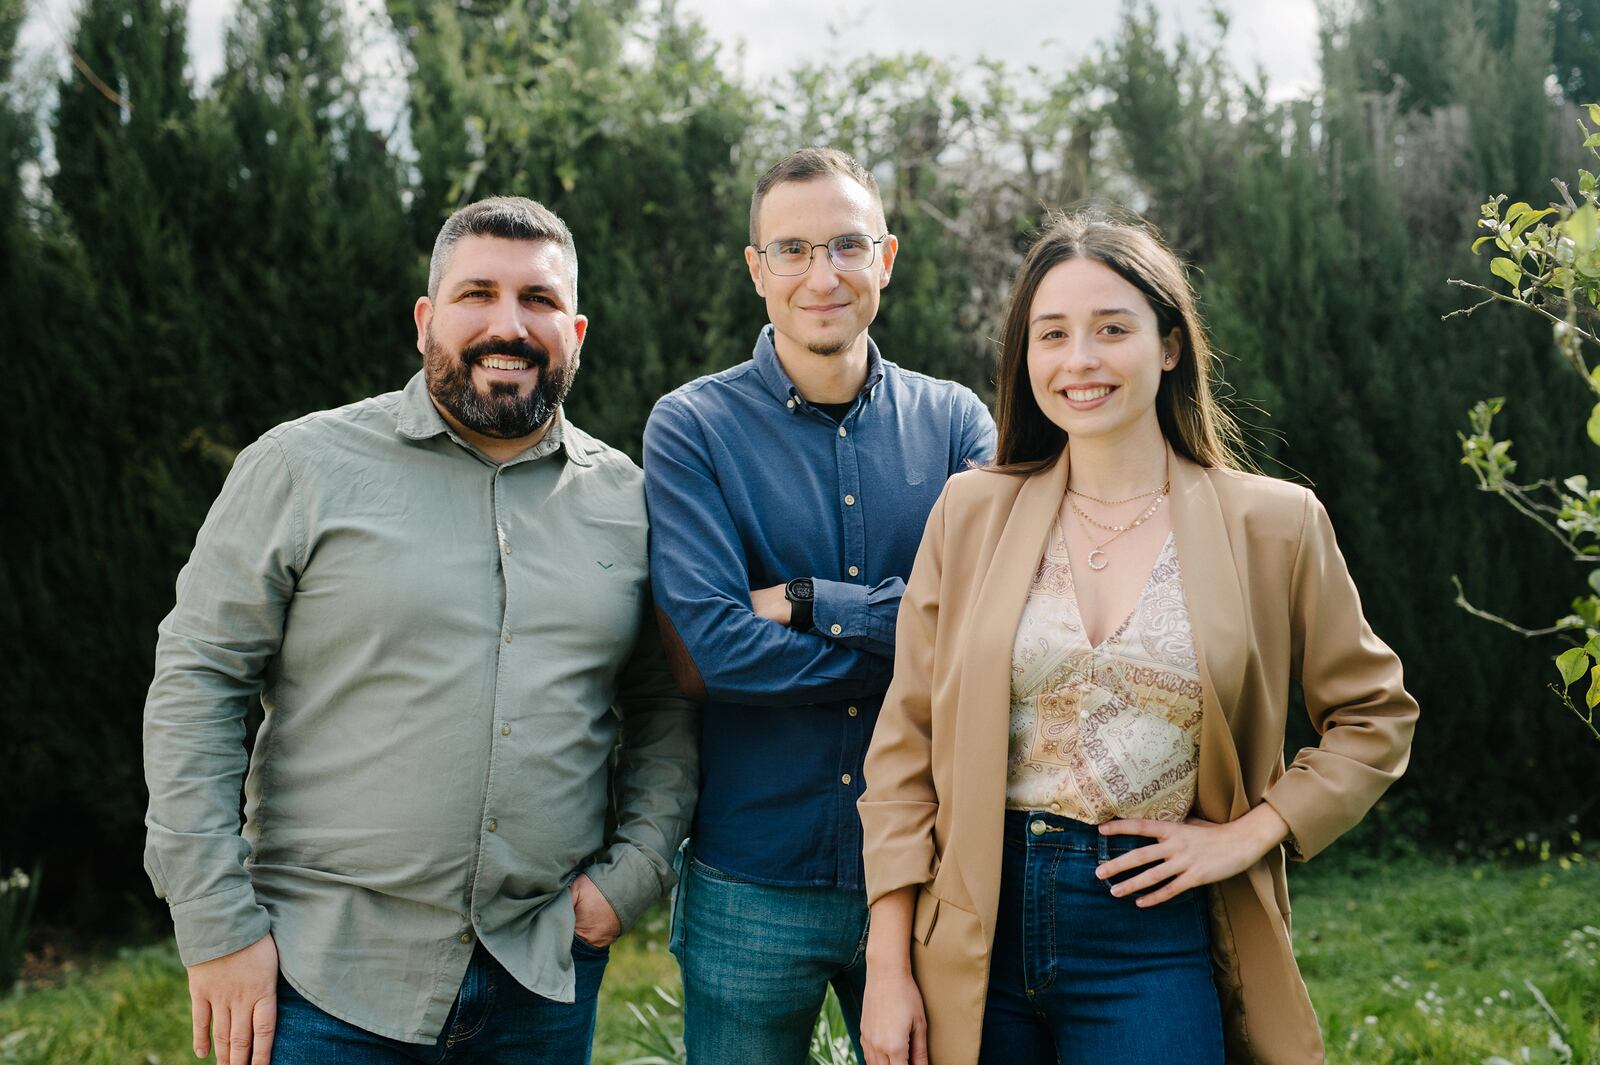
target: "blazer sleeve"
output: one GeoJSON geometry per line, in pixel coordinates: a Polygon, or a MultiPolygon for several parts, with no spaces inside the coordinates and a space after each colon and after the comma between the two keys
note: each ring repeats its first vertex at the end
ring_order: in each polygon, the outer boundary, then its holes
{"type": "Polygon", "coordinates": [[[930,883],[938,869],[934,841],[934,823],[939,804],[932,767],[932,689],[935,645],[938,625],[947,484],[931,511],[898,612],[893,678],[884,699],[863,768],[867,786],[857,805],[863,827],[863,846],[869,905],[901,887],[930,883]]]}
{"type": "Polygon", "coordinates": [[[1321,738],[1317,746],[1303,749],[1263,798],[1288,822],[1299,858],[1311,858],[1359,821],[1406,767],[1419,706],[1404,688],[1402,666],[1396,654],[1374,634],[1363,615],[1359,597],[1337,544],[1327,512],[1310,492],[1306,492],[1300,541],[1291,578],[1292,671],[1301,683],[1309,718],[1321,738]]]}

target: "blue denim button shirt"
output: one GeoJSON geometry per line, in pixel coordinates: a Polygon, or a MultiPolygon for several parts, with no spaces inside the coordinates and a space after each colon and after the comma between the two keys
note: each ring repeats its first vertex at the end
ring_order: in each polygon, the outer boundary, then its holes
{"type": "Polygon", "coordinates": [[[696,856],[713,867],[761,884],[865,889],[856,800],[864,788],[862,764],[891,671],[896,613],[928,515],[949,474],[993,458],[994,426],[986,408],[969,389],[885,362],[869,339],[868,380],[838,423],[802,399],[777,358],[771,325],[761,331],[751,360],[679,387],[656,404],[644,433],[644,457],[653,593],[706,684],[701,741],[701,792],[692,833],[696,856]],[[796,632],[753,614],[750,591],[797,578],[810,576],[816,585],[812,629],[796,632]]]}

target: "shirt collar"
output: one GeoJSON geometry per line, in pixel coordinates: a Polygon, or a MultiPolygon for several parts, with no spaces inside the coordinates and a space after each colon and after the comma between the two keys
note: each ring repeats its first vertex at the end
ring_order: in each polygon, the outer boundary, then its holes
{"type": "MultiPolygon", "coordinates": [[[[792,406],[791,400],[799,402],[803,400],[776,354],[774,343],[774,327],[769,323],[760,333],[753,352],[753,359],[764,383],[773,396],[781,403],[792,406]]],[[[868,371],[861,392],[870,398],[878,384],[884,376],[883,361],[874,341],[868,335],[868,371]]]]}
{"type": "MultiPolygon", "coordinates": [[[[427,440],[444,433],[466,446],[441,415],[428,392],[424,372],[419,370],[401,391],[396,416],[396,430],[398,434],[412,440],[427,440]]],[[[536,445],[506,464],[534,460],[562,450],[566,458],[582,466],[590,466],[589,446],[584,434],[566,423],[563,410],[558,409],[547,432],[536,445]]]]}

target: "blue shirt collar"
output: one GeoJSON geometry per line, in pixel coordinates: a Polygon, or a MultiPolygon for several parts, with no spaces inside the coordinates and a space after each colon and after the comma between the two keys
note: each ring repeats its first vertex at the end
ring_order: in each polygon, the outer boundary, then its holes
{"type": "MultiPolygon", "coordinates": [[[[805,402],[776,355],[774,343],[774,327],[769,323],[760,332],[752,356],[764,384],[778,402],[789,405],[791,400],[805,402]]],[[[884,363],[874,341],[868,335],[868,371],[861,393],[869,398],[884,375],[884,363]]]]}

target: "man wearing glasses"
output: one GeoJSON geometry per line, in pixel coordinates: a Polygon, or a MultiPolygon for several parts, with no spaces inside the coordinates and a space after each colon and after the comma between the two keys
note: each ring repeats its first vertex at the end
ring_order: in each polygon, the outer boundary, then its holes
{"type": "Polygon", "coordinates": [[[835,149],[806,148],[772,166],[754,187],[746,263],[770,317],[748,362],[684,385],[657,403],[644,434],[652,584],[681,687],[704,700],[700,798],[674,915],[672,944],[685,976],[685,1042],[691,1065],[801,1065],[828,985],[835,987],[859,1055],[859,1014],[865,979],[866,902],[856,801],[863,788],[862,763],[891,673],[897,608],[928,515],[949,474],[992,457],[995,431],[987,410],[969,389],[900,368],[883,359],[867,332],[898,255],[873,176],[856,161],[835,149]]]}

